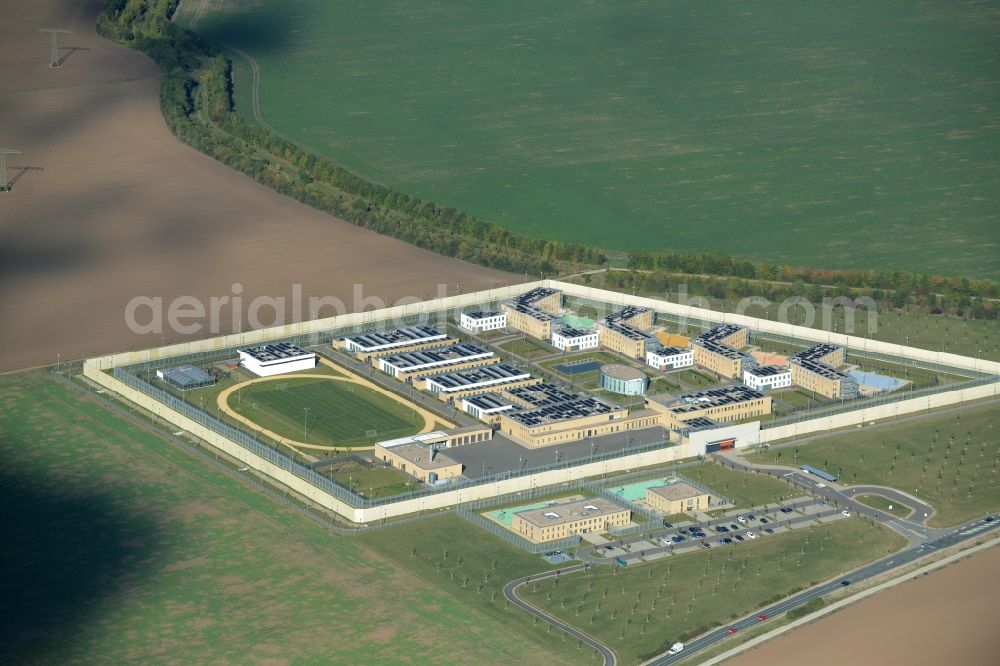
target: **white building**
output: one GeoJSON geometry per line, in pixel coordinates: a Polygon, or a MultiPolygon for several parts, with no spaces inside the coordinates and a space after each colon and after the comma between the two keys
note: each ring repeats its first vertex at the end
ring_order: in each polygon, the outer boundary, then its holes
{"type": "Polygon", "coordinates": [[[677,369],[694,365],[694,352],[692,348],[672,347],[658,347],[646,352],[646,363],[651,366],[659,370],[677,369]]]}
{"type": "Polygon", "coordinates": [[[277,343],[259,346],[238,351],[241,363],[246,369],[258,376],[271,376],[315,368],[317,355],[312,352],[308,352],[291,343],[277,343]]]}
{"type": "Polygon", "coordinates": [[[551,339],[553,346],[563,351],[579,351],[591,349],[595,349],[599,347],[599,332],[595,329],[577,329],[568,327],[553,331],[551,339]]]}
{"type": "Polygon", "coordinates": [[[515,409],[516,407],[513,403],[505,399],[494,393],[488,393],[475,396],[466,397],[461,400],[462,410],[476,418],[483,420],[487,420],[491,417],[503,412],[515,409]]]}
{"type": "Polygon", "coordinates": [[[453,372],[430,376],[426,378],[426,390],[434,394],[446,394],[470,391],[479,391],[508,384],[518,383],[531,378],[530,373],[505,364],[497,364],[464,371],[453,372]]]}
{"type": "Polygon", "coordinates": [[[485,331],[507,328],[507,316],[505,312],[487,311],[474,311],[476,312],[461,313],[460,318],[460,326],[464,329],[474,333],[479,333],[485,331]]]}
{"type": "Polygon", "coordinates": [[[792,386],[792,372],[790,368],[781,366],[770,365],[766,366],[755,367],[744,370],[743,376],[743,380],[746,385],[758,391],[784,388],[792,386]]]}

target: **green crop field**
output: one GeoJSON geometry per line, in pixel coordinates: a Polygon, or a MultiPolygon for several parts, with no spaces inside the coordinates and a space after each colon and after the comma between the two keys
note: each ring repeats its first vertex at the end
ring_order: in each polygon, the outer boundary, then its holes
{"type": "Polygon", "coordinates": [[[936,511],[929,523],[938,526],[948,526],[1000,509],[1000,456],[996,443],[1000,425],[1000,411],[995,402],[957,413],[933,416],[916,421],[830,436],[806,444],[771,449],[753,456],[754,461],[792,465],[809,464],[830,470],[845,484],[879,484],[897,488],[927,501],[936,511]]]}
{"type": "Polygon", "coordinates": [[[369,388],[352,383],[318,379],[279,378],[275,380],[249,386],[239,394],[230,394],[228,402],[230,408],[261,426],[293,440],[324,445],[351,446],[365,446],[377,441],[414,434],[424,426],[423,418],[413,410],[369,388]],[[371,430],[378,431],[375,435],[366,434],[371,430]]]}
{"type": "Polygon", "coordinates": [[[683,468],[683,475],[688,477],[731,499],[737,508],[747,508],[776,502],[801,495],[802,491],[796,487],[770,477],[738,471],[723,467],[716,463],[703,463],[705,464],[683,468]]]}
{"type": "Polygon", "coordinates": [[[5,509],[4,547],[0,553],[4,574],[4,603],[17,612],[5,613],[4,663],[376,663],[385,664],[424,663],[431,654],[435,663],[576,663],[577,650],[569,651],[521,611],[448,577],[456,567],[482,579],[489,570],[491,591],[513,577],[542,570],[544,563],[454,517],[386,529],[358,539],[331,535],[312,522],[50,378],[42,371],[0,376],[0,477],[5,509]],[[434,572],[434,560],[445,547],[465,561],[434,572]]]}
{"type": "Polygon", "coordinates": [[[834,523],[763,538],[730,546],[687,553],[622,569],[612,565],[595,567],[588,573],[576,573],[524,586],[521,596],[615,649],[624,664],[638,663],[678,641],[682,641],[814,583],[830,578],[902,547],[906,541],[894,532],[859,520],[841,520],[834,523]]]}
{"type": "MultiPolygon", "coordinates": [[[[833,267],[895,267],[924,272],[989,276],[999,273],[998,214],[1000,126],[994,121],[1000,86],[994,62],[998,4],[968,0],[820,2],[816,0],[703,1],[586,3],[565,0],[477,3],[394,0],[373,5],[359,0],[239,3],[205,0],[200,33],[250,54],[259,69],[262,118],[279,132],[380,182],[528,234],[621,249],[713,250],[742,257],[833,267]]],[[[238,112],[252,121],[250,68],[234,51],[238,112]]],[[[184,2],[177,20],[186,25],[197,12],[199,2],[184,2]]]]}

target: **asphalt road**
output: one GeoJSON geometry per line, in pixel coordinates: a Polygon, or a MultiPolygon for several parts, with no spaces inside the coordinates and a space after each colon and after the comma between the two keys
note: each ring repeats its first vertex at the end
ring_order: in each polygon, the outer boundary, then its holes
{"type": "Polygon", "coordinates": [[[726,626],[721,627],[686,644],[683,651],[675,655],[663,654],[646,663],[650,666],[662,666],[675,663],[724,640],[730,636],[729,627],[735,628],[736,633],[759,624],[758,615],[763,614],[771,618],[808,603],[812,599],[825,596],[844,587],[841,582],[847,579],[852,585],[906,565],[936,550],[943,549],[993,530],[1000,526],[1000,521],[987,522],[983,519],[978,519],[948,531],[945,535],[925,543],[888,556],[848,574],[812,588],[771,606],[763,608],[726,626]]]}
{"type": "Polygon", "coordinates": [[[530,582],[553,577],[589,568],[590,563],[583,563],[532,576],[517,579],[507,584],[504,589],[505,598],[527,612],[541,619],[586,643],[603,655],[605,666],[614,666],[617,662],[617,656],[611,649],[583,632],[519,598],[515,592],[519,587],[530,582]]]}

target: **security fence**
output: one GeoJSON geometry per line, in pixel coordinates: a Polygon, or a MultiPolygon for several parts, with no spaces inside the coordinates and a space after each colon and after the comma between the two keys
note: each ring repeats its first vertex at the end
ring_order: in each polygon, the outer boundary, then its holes
{"type": "Polygon", "coordinates": [[[577,534],[567,538],[539,543],[532,542],[518,535],[501,525],[485,518],[478,513],[466,507],[460,507],[455,511],[458,516],[502,539],[532,554],[538,554],[571,548],[579,546],[582,540],[577,534]]]}
{"type": "Polygon", "coordinates": [[[569,459],[537,466],[503,472],[478,478],[467,478],[438,485],[428,486],[409,492],[381,498],[365,498],[353,493],[291,458],[279,450],[259,440],[256,436],[225,423],[194,405],[118,367],[113,370],[113,376],[127,386],[143,393],[167,407],[226,438],[239,446],[305,481],[311,485],[354,508],[370,508],[445,492],[449,492],[550,471],[570,468],[581,464],[599,462],[674,446],[669,440],[659,440],[614,451],[597,453],[578,459],[569,459]]]}

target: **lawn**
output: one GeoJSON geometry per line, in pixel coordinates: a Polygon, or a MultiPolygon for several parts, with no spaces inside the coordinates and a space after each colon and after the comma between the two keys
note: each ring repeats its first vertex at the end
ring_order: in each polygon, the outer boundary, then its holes
{"type": "Polygon", "coordinates": [[[597,566],[587,573],[576,573],[523,586],[521,596],[616,649],[623,664],[636,664],[678,641],[686,641],[712,627],[721,625],[792,593],[856,567],[902,547],[906,541],[893,531],[858,520],[841,520],[833,523],[764,538],[731,546],[698,551],[622,568],[612,565],[597,566]]]}
{"type": "Polygon", "coordinates": [[[852,498],[865,505],[881,512],[904,518],[908,516],[912,512],[912,508],[889,500],[881,495],[856,495],[852,498]]]}
{"type": "Polygon", "coordinates": [[[303,378],[280,378],[253,385],[242,391],[242,396],[235,392],[229,396],[228,403],[233,410],[260,425],[290,439],[324,445],[353,446],[368,446],[375,442],[416,433],[424,426],[423,418],[415,411],[384,395],[364,386],[348,382],[303,378]]]}
{"type": "MultiPolygon", "coordinates": [[[[897,268],[954,275],[989,276],[1000,272],[996,230],[998,214],[997,126],[989,112],[1000,96],[994,64],[995,34],[993,7],[979,2],[846,0],[836,6],[816,0],[763,0],[746,12],[744,2],[584,3],[568,0],[475,3],[392,0],[373,8],[360,0],[340,2],[263,0],[252,4],[209,0],[199,27],[202,34],[250,53],[261,70],[260,95],[265,121],[290,138],[390,186],[531,235],[622,250],[714,251],[796,265],[897,268]]],[[[237,112],[251,119],[245,61],[235,53],[237,112]]],[[[177,18],[182,25],[195,14],[199,3],[185,2],[177,18]]]]}
{"type": "MultiPolygon", "coordinates": [[[[4,601],[12,611],[4,615],[3,663],[379,663],[386,664],[423,663],[431,653],[435,663],[572,663],[578,653],[555,644],[520,613],[431,574],[408,559],[406,532],[388,528],[368,540],[333,536],[296,512],[287,509],[38,371],[0,376],[0,472],[5,508],[4,601]]],[[[413,533],[456,543],[455,552],[489,553],[501,562],[494,583],[509,575],[541,568],[541,563],[466,524],[453,519],[409,526],[413,533]]]]}
{"type": "Polygon", "coordinates": [[[884,425],[853,432],[837,434],[794,447],[771,448],[754,456],[754,461],[790,464],[809,464],[830,470],[845,484],[875,484],[891,486],[912,494],[930,503],[937,510],[929,521],[931,525],[948,526],[1000,509],[1000,451],[997,447],[997,434],[1000,430],[1000,413],[995,402],[957,413],[939,415],[901,424],[884,425]]]}
{"type": "Polygon", "coordinates": [[[500,349],[527,359],[532,359],[549,355],[555,353],[559,353],[557,349],[539,341],[533,340],[528,338],[524,338],[503,343],[498,345],[500,349]]]}
{"type": "Polygon", "coordinates": [[[736,508],[747,508],[775,502],[802,495],[801,491],[795,487],[770,477],[738,471],[723,467],[716,463],[706,463],[683,468],[683,475],[688,477],[733,500],[736,508]]]}
{"type": "Polygon", "coordinates": [[[319,468],[318,472],[343,487],[367,497],[375,498],[401,494],[415,490],[420,485],[415,479],[392,467],[385,467],[380,464],[352,458],[339,462],[335,465],[319,468]]]}
{"type": "Polygon", "coordinates": [[[701,372],[694,370],[685,370],[677,373],[671,373],[670,377],[678,380],[698,389],[717,385],[719,381],[701,372]]]}

